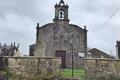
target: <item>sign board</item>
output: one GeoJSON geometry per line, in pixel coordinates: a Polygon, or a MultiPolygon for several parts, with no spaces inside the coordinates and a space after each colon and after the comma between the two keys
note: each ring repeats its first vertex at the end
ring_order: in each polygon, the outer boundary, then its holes
{"type": "Polygon", "coordinates": [[[85,57],[85,54],[83,53],[78,53],[78,57],[85,57]]]}

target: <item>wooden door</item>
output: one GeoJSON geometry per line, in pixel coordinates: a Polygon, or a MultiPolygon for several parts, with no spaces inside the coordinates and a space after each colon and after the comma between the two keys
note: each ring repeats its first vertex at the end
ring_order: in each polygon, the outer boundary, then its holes
{"type": "Polygon", "coordinates": [[[62,61],[62,63],[61,67],[64,68],[66,67],[66,51],[61,50],[57,50],[55,56],[57,57],[61,57],[62,61]]]}

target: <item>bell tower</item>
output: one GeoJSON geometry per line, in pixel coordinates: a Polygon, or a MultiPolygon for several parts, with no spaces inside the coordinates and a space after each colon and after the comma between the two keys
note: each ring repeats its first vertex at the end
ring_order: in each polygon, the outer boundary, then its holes
{"type": "Polygon", "coordinates": [[[59,4],[56,4],[55,7],[55,19],[54,17],[53,21],[68,21],[69,23],[68,14],[68,10],[69,6],[66,4],[65,3],[63,0],[60,0],[59,4]]]}

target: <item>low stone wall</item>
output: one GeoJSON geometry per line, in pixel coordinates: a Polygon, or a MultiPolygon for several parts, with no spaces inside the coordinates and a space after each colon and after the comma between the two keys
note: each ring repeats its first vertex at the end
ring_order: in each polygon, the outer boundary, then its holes
{"type": "Polygon", "coordinates": [[[86,80],[120,80],[120,60],[112,59],[85,59],[85,63],[86,75],[86,80]]]}
{"type": "MultiPolygon", "coordinates": [[[[61,58],[50,58],[34,57],[0,57],[0,61],[1,59],[0,63],[2,63],[1,67],[0,65],[1,70],[6,70],[4,71],[10,72],[8,73],[13,76],[9,76],[12,77],[12,78],[14,77],[15,79],[16,76],[22,79],[23,80],[25,79],[26,80],[50,80],[48,79],[52,80],[53,78],[60,77],[61,73],[60,66],[61,68],[61,58]]],[[[18,80],[17,78],[16,80],[18,80]]]]}

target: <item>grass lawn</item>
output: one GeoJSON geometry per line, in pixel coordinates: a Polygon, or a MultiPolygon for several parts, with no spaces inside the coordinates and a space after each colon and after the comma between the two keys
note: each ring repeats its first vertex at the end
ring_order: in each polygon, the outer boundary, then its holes
{"type": "MultiPolygon", "coordinates": [[[[74,69],[73,73],[74,71],[74,77],[77,78],[84,78],[85,74],[85,70],[83,69],[74,69]]],[[[72,69],[63,69],[62,72],[62,77],[67,78],[71,78],[72,76],[72,69]]]]}

